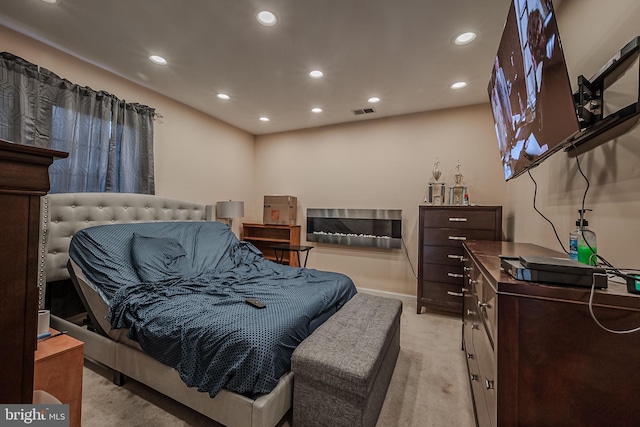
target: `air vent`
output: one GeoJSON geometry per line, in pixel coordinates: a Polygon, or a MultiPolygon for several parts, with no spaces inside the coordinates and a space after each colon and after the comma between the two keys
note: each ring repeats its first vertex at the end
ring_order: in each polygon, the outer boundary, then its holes
{"type": "Polygon", "coordinates": [[[364,108],[362,109],[355,109],[350,111],[352,111],[354,115],[358,115],[374,113],[376,111],[372,108],[364,108]]]}

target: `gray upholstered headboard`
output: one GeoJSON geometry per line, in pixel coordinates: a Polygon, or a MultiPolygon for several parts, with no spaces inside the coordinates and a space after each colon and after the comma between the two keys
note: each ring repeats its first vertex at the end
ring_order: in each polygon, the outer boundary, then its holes
{"type": "Polygon", "coordinates": [[[38,281],[40,306],[42,309],[44,302],[44,289],[47,282],[69,279],[69,274],[67,270],[68,250],[71,239],[76,232],[87,227],[99,225],[121,223],[165,221],[203,221],[211,218],[212,209],[202,204],[152,195],[125,193],[62,193],[43,196],[41,200],[41,213],[40,236],[41,249],[39,261],[39,277],[38,281]]]}

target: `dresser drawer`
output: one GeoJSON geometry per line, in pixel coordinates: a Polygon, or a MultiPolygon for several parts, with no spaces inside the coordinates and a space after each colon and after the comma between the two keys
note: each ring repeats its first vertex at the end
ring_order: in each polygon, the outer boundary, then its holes
{"type": "Polygon", "coordinates": [[[496,400],[496,379],[494,363],[495,363],[495,357],[492,346],[489,342],[488,337],[484,328],[481,323],[479,329],[473,331],[473,346],[479,371],[479,384],[487,406],[490,423],[489,425],[496,426],[495,413],[495,409],[497,405],[496,400]]]}
{"type": "Polygon", "coordinates": [[[462,265],[462,261],[464,252],[462,246],[423,246],[423,262],[426,263],[440,264],[455,265],[457,266],[462,265]]]}
{"type": "Polygon", "coordinates": [[[491,426],[491,419],[489,415],[489,410],[486,402],[484,398],[484,388],[482,380],[482,376],[479,369],[477,361],[473,358],[467,358],[467,364],[470,383],[472,390],[474,407],[477,419],[477,425],[481,427],[491,426]]]}
{"type": "Polygon", "coordinates": [[[495,234],[494,230],[468,229],[436,228],[424,228],[424,245],[461,247],[461,242],[468,240],[495,240],[495,234]]]}
{"type": "Polygon", "coordinates": [[[461,292],[461,286],[449,283],[426,281],[422,281],[422,297],[433,302],[442,302],[444,305],[452,307],[459,313],[460,313],[462,306],[462,297],[460,296],[461,292]]]}
{"type": "Polygon", "coordinates": [[[494,230],[496,227],[496,210],[485,211],[472,209],[445,209],[441,210],[432,210],[429,215],[425,216],[423,226],[431,228],[445,228],[468,229],[479,229],[494,230]]]}
{"type": "Polygon", "coordinates": [[[474,329],[478,328],[479,319],[477,315],[476,306],[476,298],[470,290],[464,293],[463,300],[463,341],[466,353],[467,353],[467,358],[475,358],[475,351],[473,347],[472,334],[474,329]]]}
{"type": "Polygon", "coordinates": [[[423,280],[430,281],[456,284],[460,287],[457,292],[459,292],[464,282],[463,269],[463,265],[446,265],[425,263],[423,266],[423,280]]]}
{"type": "Polygon", "coordinates": [[[470,272],[470,283],[476,291],[477,305],[476,310],[480,319],[486,328],[486,333],[492,348],[494,343],[497,311],[497,306],[496,293],[476,266],[472,265],[470,272]]]}

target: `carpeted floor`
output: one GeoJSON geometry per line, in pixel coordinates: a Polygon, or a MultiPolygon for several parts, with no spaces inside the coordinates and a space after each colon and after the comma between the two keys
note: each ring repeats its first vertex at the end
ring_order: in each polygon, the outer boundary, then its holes
{"type": "MultiPolygon", "coordinates": [[[[401,350],[378,422],[377,427],[442,427],[446,426],[471,427],[475,425],[464,355],[461,349],[461,321],[457,317],[429,312],[417,315],[414,299],[405,298],[403,309],[401,329],[401,350]]],[[[203,416],[133,380],[128,380],[121,388],[111,382],[111,371],[85,360],[83,388],[82,427],[121,427],[152,426],[156,427],[195,426],[217,426],[218,424],[203,416]]],[[[291,427],[290,413],[280,423],[281,427],[291,427]]]]}

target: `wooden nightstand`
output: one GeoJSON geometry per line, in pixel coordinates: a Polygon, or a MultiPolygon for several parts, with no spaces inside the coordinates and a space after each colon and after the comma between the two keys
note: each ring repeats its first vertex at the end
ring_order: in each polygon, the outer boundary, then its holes
{"type": "MultiPolygon", "coordinates": [[[[34,390],[43,390],[49,393],[65,404],[69,404],[70,418],[70,427],[81,427],[82,384],[84,352],[84,343],[65,334],[38,342],[35,354],[34,381],[34,390]]],[[[59,331],[51,330],[52,336],[59,331]]]]}
{"type": "Polygon", "coordinates": [[[264,255],[267,259],[292,266],[299,267],[299,258],[296,257],[297,253],[294,251],[284,251],[281,257],[276,258],[272,246],[277,244],[300,245],[300,225],[276,225],[249,223],[243,223],[242,227],[241,240],[250,242],[258,248],[264,255]]]}

